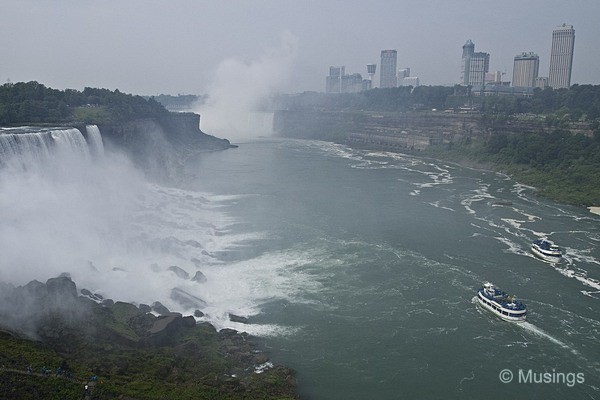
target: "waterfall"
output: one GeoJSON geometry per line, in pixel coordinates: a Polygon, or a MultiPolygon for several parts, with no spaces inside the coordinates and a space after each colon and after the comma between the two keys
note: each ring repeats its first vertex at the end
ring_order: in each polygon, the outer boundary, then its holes
{"type": "Polygon", "coordinates": [[[86,137],[90,151],[94,156],[102,156],[104,153],[104,148],[102,139],[99,128],[95,125],[86,125],[86,137]]]}
{"type": "Polygon", "coordinates": [[[4,128],[0,129],[0,165],[6,165],[10,163],[19,165],[24,169],[34,166],[41,166],[55,156],[88,160],[91,154],[103,154],[102,142],[98,128],[93,125],[86,128],[91,145],[89,145],[81,132],[75,128],[38,128],[34,127],[4,128]]]}

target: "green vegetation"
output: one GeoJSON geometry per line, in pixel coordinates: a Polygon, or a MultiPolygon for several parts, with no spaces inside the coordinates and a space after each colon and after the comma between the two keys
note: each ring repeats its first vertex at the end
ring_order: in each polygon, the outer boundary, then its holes
{"type": "Polygon", "coordinates": [[[201,96],[193,95],[181,95],[174,96],[170,95],[160,94],[161,95],[150,97],[145,97],[148,99],[152,98],[161,104],[168,109],[173,110],[187,110],[191,109],[194,105],[198,104],[199,105],[204,104],[207,99],[206,95],[201,96]]]}
{"type": "Polygon", "coordinates": [[[597,132],[593,137],[572,134],[557,128],[550,134],[537,133],[529,134],[495,134],[486,139],[480,138],[472,138],[456,143],[432,146],[424,151],[424,155],[450,160],[467,165],[482,166],[509,174],[522,183],[536,187],[540,195],[570,204],[588,206],[600,204],[600,187],[597,182],[600,175],[600,136],[597,132]]]}
{"type": "Polygon", "coordinates": [[[357,111],[362,110],[385,112],[399,112],[415,109],[442,109],[471,106],[488,115],[498,115],[509,116],[521,114],[537,114],[544,115],[550,123],[556,124],[573,121],[594,121],[600,119],[600,85],[574,85],[569,89],[554,90],[549,87],[543,90],[535,89],[531,97],[509,96],[473,96],[468,87],[457,85],[453,87],[441,86],[419,86],[414,88],[410,86],[383,89],[379,88],[357,93],[329,94],[310,92],[294,95],[281,95],[273,99],[273,103],[280,109],[299,110],[357,111]]]}
{"type": "Polygon", "coordinates": [[[116,123],[132,119],[159,116],[169,112],[153,98],[146,99],[142,97],[121,93],[118,89],[113,91],[105,89],[86,88],[81,92],[71,89],[67,89],[63,91],[48,88],[37,82],[33,81],[25,83],[5,84],[0,87],[0,125],[37,124],[42,123],[63,124],[84,123],[89,124],[116,123]]]}
{"type": "Polygon", "coordinates": [[[290,370],[283,367],[274,367],[260,374],[255,374],[252,365],[258,354],[244,335],[233,332],[217,332],[209,323],[172,329],[158,340],[133,334],[133,327],[144,315],[138,310],[136,315],[122,313],[124,307],[122,302],[121,311],[97,307],[88,317],[84,327],[61,325],[61,337],[37,342],[21,338],[0,330],[0,398],[45,399],[81,398],[85,384],[93,382],[93,398],[110,399],[294,399],[295,381],[290,370]]]}

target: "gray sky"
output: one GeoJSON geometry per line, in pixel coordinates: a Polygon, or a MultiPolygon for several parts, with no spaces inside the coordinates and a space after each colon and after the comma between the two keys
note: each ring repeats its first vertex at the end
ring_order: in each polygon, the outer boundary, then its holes
{"type": "Polygon", "coordinates": [[[575,25],[576,36],[572,83],[600,84],[600,0],[373,0],[369,1],[289,0],[213,0],[209,1],[89,0],[0,0],[0,83],[36,80],[50,87],[82,89],[86,86],[116,89],[129,93],[148,95],[209,92],[216,81],[241,80],[287,92],[324,91],[325,79],[330,65],[345,65],[348,73],[358,72],[366,76],[366,63],[379,63],[380,50],[398,49],[398,68],[408,66],[424,85],[455,84],[459,81],[462,46],[469,38],[475,43],[475,50],[489,52],[491,56],[490,69],[506,72],[505,80],[511,80],[513,56],[524,51],[533,51],[540,55],[540,76],[548,76],[552,28],[564,23],[575,25]]]}

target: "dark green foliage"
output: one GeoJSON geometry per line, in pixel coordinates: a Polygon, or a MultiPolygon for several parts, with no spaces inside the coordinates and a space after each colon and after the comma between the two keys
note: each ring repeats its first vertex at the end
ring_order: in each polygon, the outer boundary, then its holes
{"type": "Polygon", "coordinates": [[[357,93],[329,94],[310,92],[306,92],[299,95],[283,95],[274,99],[274,103],[280,108],[293,110],[322,109],[334,111],[339,110],[357,111],[362,110],[395,112],[413,109],[421,109],[444,108],[447,97],[453,94],[455,89],[451,87],[439,86],[421,86],[414,88],[410,85],[396,88],[378,88],[357,93]]]}
{"type": "Polygon", "coordinates": [[[89,398],[115,399],[294,399],[295,379],[292,371],[284,367],[276,367],[259,374],[254,373],[254,366],[265,362],[267,358],[258,351],[247,335],[231,331],[217,332],[210,324],[184,324],[181,315],[170,314],[172,324],[162,332],[150,333],[139,325],[139,318],[147,315],[154,324],[158,319],[141,311],[134,305],[118,302],[109,307],[99,305],[79,297],[76,307],[85,312],[82,320],[69,322],[56,320],[41,322],[37,332],[54,332],[57,324],[61,325],[61,337],[43,338],[37,342],[21,338],[0,330],[0,399],[49,399],[82,398],[85,383],[93,387],[89,398]],[[60,366],[67,373],[55,374],[60,366]],[[42,373],[42,368],[52,370],[48,373],[42,373]]]}
{"type": "Polygon", "coordinates": [[[484,115],[507,116],[530,113],[546,115],[551,126],[555,126],[561,122],[580,121],[594,121],[600,118],[600,85],[574,85],[569,89],[535,89],[532,97],[510,96],[470,96],[468,87],[457,85],[453,87],[441,86],[428,86],[388,88],[384,89],[378,88],[357,93],[337,94],[330,94],[307,92],[297,95],[281,95],[273,100],[279,109],[299,110],[314,109],[334,111],[339,110],[353,111],[364,110],[385,112],[390,111],[396,112],[414,109],[433,109],[454,108],[473,103],[484,115]]]}
{"type": "Polygon", "coordinates": [[[129,119],[157,116],[167,113],[166,109],[152,98],[147,100],[139,96],[121,93],[118,89],[113,91],[102,89],[86,88],[81,92],[71,89],[67,89],[63,91],[48,88],[37,82],[33,81],[25,83],[5,84],[0,87],[0,125],[11,125],[33,123],[72,123],[76,122],[93,123],[120,122],[129,119]]]}
{"type": "Polygon", "coordinates": [[[206,95],[202,96],[192,95],[180,95],[176,96],[161,94],[157,96],[147,97],[147,99],[154,99],[168,109],[181,110],[189,109],[196,104],[200,105],[205,103],[207,99],[206,95]]]}
{"type": "Polygon", "coordinates": [[[561,129],[557,129],[548,134],[539,133],[527,134],[493,134],[486,140],[480,139],[455,143],[451,148],[446,145],[433,146],[425,151],[426,155],[453,160],[462,164],[484,166],[510,174],[519,182],[531,185],[537,188],[538,194],[570,204],[588,206],[600,204],[600,186],[597,182],[600,175],[600,140],[595,136],[573,135],[561,129]]]}
{"type": "Polygon", "coordinates": [[[502,96],[488,96],[482,99],[475,99],[476,103],[481,107],[482,112],[489,113],[501,113],[507,115],[529,113],[551,115],[560,119],[566,116],[569,121],[577,121],[581,120],[590,121],[600,118],[600,85],[574,85],[569,89],[563,89],[555,90],[551,88],[547,88],[543,90],[535,89],[532,97],[502,96]]]}

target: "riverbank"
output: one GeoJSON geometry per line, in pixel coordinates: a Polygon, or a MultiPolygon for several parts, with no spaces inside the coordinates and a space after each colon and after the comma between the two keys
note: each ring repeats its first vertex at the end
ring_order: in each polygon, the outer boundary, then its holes
{"type": "Polygon", "coordinates": [[[74,283],[67,277],[51,278],[46,284],[34,281],[20,288],[0,282],[0,398],[43,399],[81,398],[84,391],[83,382],[96,381],[93,395],[97,398],[108,399],[124,398],[135,399],[189,399],[208,398],[231,399],[294,399],[296,387],[295,372],[287,367],[273,365],[266,354],[260,351],[250,336],[230,329],[224,329],[218,332],[208,323],[196,323],[194,317],[171,312],[159,304],[137,305],[94,297],[84,290],[78,293],[74,283]]]}

